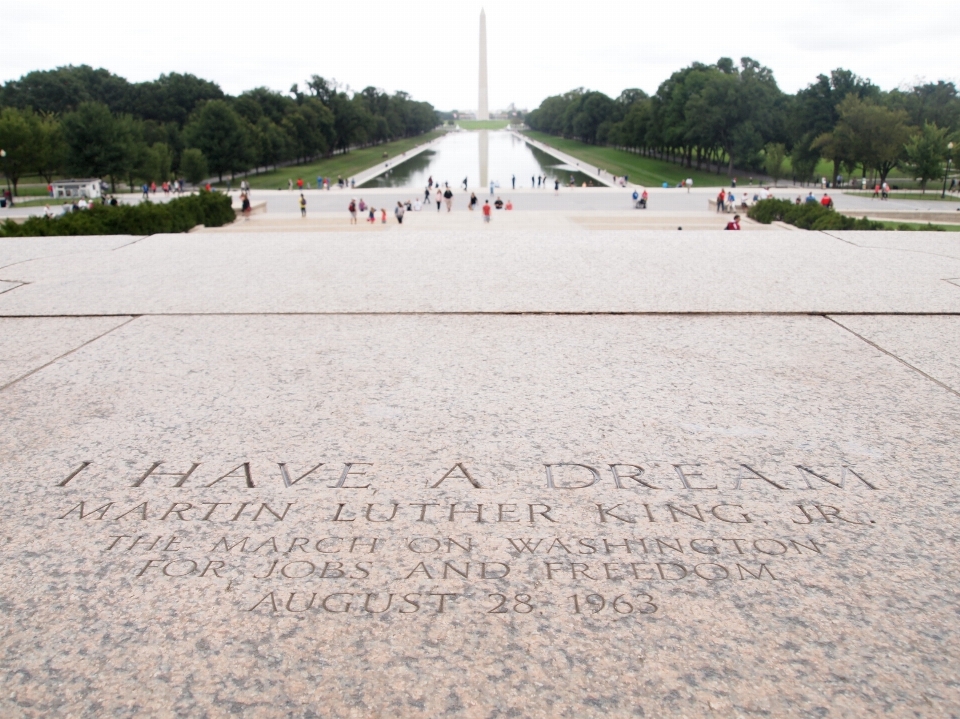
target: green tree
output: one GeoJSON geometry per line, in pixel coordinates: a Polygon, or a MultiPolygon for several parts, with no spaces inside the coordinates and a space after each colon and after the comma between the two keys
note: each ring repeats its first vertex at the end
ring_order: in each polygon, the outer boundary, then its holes
{"type": "Polygon", "coordinates": [[[835,131],[843,134],[849,147],[851,163],[861,163],[866,168],[875,168],[880,175],[881,182],[885,181],[889,173],[903,157],[905,144],[909,141],[911,131],[906,113],[901,110],[891,110],[870,100],[862,100],[854,95],[849,95],[839,104],[840,120],[835,131]]]}
{"type": "Polygon", "coordinates": [[[209,171],[206,159],[201,150],[194,148],[188,148],[182,154],[180,168],[183,175],[186,180],[193,185],[197,185],[208,177],[209,171]]]}
{"type": "Polygon", "coordinates": [[[4,150],[5,155],[0,160],[4,175],[13,186],[13,194],[17,195],[17,187],[20,177],[35,166],[35,126],[37,122],[32,112],[13,108],[5,108],[0,113],[0,149],[4,150]]]}
{"type": "Polygon", "coordinates": [[[948,150],[947,146],[948,142],[946,129],[938,128],[935,124],[925,123],[923,128],[906,143],[905,148],[906,159],[904,165],[912,174],[915,179],[919,179],[924,193],[928,182],[933,179],[938,179],[943,177],[948,150]]]}
{"type": "Polygon", "coordinates": [[[61,172],[67,162],[67,146],[59,120],[51,113],[47,113],[40,116],[34,126],[34,145],[35,149],[34,162],[35,169],[50,185],[54,175],[61,172]]]}
{"type": "Polygon", "coordinates": [[[85,102],[80,104],[76,111],[66,114],[62,121],[64,138],[67,146],[67,169],[74,174],[99,178],[110,177],[115,190],[116,180],[127,175],[133,164],[133,120],[129,116],[115,117],[105,104],[94,102],[85,102]]]}
{"type": "Polygon", "coordinates": [[[212,100],[204,104],[185,128],[185,135],[189,145],[201,150],[208,163],[211,170],[216,173],[222,182],[224,172],[242,170],[247,154],[247,134],[240,117],[225,100],[212,100]]]}
{"type": "Polygon", "coordinates": [[[768,143],[765,148],[764,165],[766,173],[773,179],[776,187],[779,180],[783,175],[783,167],[786,154],[786,149],[784,144],[780,143],[768,143]]]}

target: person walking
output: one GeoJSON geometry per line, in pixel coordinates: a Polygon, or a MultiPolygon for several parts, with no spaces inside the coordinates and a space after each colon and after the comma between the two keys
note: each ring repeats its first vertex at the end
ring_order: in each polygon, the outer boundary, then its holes
{"type": "Polygon", "coordinates": [[[534,189],[536,188],[535,180],[534,176],[531,176],[531,188],[534,189]]]}
{"type": "Polygon", "coordinates": [[[554,187],[555,195],[559,195],[559,180],[555,178],[554,187]]]}
{"type": "Polygon", "coordinates": [[[405,211],[404,204],[398,200],[397,207],[394,212],[399,225],[402,224],[405,211]]]}
{"type": "Polygon", "coordinates": [[[719,213],[723,211],[724,209],[726,198],[725,190],[722,188],[716,199],[716,212],[719,213]]]}
{"type": "Polygon", "coordinates": [[[452,201],[453,195],[452,191],[448,185],[443,194],[443,195],[448,213],[452,210],[452,201]]]}
{"type": "Polygon", "coordinates": [[[483,217],[485,223],[489,223],[491,220],[492,209],[489,203],[489,200],[485,200],[485,203],[482,209],[483,217]]]}
{"type": "Polygon", "coordinates": [[[306,217],[306,201],[304,196],[301,192],[300,196],[299,203],[302,219],[306,217]]]}
{"type": "Polygon", "coordinates": [[[515,191],[516,183],[516,179],[515,175],[512,175],[511,179],[512,183],[512,189],[514,189],[515,191]]]}
{"type": "Polygon", "coordinates": [[[471,211],[473,211],[478,202],[478,198],[476,197],[475,193],[471,192],[471,196],[469,201],[468,208],[471,211]]]}
{"type": "Polygon", "coordinates": [[[464,191],[466,192],[468,188],[468,179],[469,178],[465,177],[462,183],[464,191]]]}
{"type": "Polygon", "coordinates": [[[435,195],[435,198],[438,214],[440,211],[443,198],[443,194],[441,190],[440,190],[438,185],[435,195]]]}
{"type": "Polygon", "coordinates": [[[251,206],[249,198],[247,194],[242,194],[242,214],[245,221],[249,221],[249,217],[251,210],[251,206]]]}
{"type": "Polygon", "coordinates": [[[357,224],[357,204],[355,200],[351,198],[348,208],[351,217],[350,222],[351,226],[357,224]]]}
{"type": "Polygon", "coordinates": [[[381,208],[381,224],[386,224],[387,222],[387,212],[386,208],[381,208]]]}
{"type": "Polygon", "coordinates": [[[292,191],[293,189],[293,182],[292,178],[288,178],[288,191],[292,191]]]}
{"type": "Polygon", "coordinates": [[[428,205],[430,201],[430,190],[429,186],[425,188],[423,204],[428,205]]]}

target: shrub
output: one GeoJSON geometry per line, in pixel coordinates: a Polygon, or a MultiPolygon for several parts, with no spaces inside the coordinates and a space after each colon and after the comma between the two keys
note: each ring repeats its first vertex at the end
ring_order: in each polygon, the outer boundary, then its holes
{"type": "Polygon", "coordinates": [[[817,203],[804,203],[797,205],[787,200],[768,199],[758,202],[748,210],[748,217],[763,224],[769,224],[774,221],[781,221],[808,230],[877,230],[884,229],[883,223],[871,221],[866,218],[856,219],[842,215],[817,203]]]}
{"type": "Polygon", "coordinates": [[[200,224],[210,227],[219,227],[236,219],[229,195],[202,191],[198,194],[176,199],[167,203],[155,204],[147,201],[136,205],[93,205],[90,209],[52,218],[42,217],[31,217],[21,225],[9,219],[0,226],[0,237],[54,236],[71,235],[143,235],[186,232],[200,224]]]}

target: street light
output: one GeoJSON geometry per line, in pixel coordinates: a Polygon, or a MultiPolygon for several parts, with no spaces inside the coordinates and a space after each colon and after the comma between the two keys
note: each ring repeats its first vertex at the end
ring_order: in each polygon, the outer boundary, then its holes
{"type": "Polygon", "coordinates": [[[949,142],[947,146],[948,152],[947,160],[946,165],[946,170],[943,183],[943,188],[942,192],[941,199],[945,199],[946,184],[949,173],[950,164],[952,151],[954,147],[954,142],[949,142]]]}

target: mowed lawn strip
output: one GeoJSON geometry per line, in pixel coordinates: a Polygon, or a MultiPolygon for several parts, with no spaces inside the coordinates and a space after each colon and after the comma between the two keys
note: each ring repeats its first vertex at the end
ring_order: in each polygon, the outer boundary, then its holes
{"type": "MultiPolygon", "coordinates": [[[[688,178],[692,178],[695,186],[715,186],[720,187],[729,185],[729,180],[725,174],[718,175],[646,157],[609,147],[585,144],[579,141],[561,138],[544,133],[533,131],[527,131],[523,134],[618,176],[628,175],[631,182],[647,185],[660,185],[666,181],[671,187],[688,178]]],[[[746,184],[746,177],[739,179],[742,184],[746,184]]]]}
{"type": "MultiPolygon", "coordinates": [[[[402,154],[445,134],[443,131],[433,131],[425,134],[375,146],[355,150],[306,164],[283,167],[276,170],[258,174],[249,174],[246,178],[253,189],[287,189],[289,180],[303,179],[305,188],[308,182],[315,189],[317,176],[327,177],[335,184],[338,176],[347,179],[361,171],[385,161],[383,157],[384,152],[388,153],[391,162],[399,161],[402,154]]],[[[243,176],[238,174],[232,185],[238,186],[243,176]]],[[[224,182],[217,186],[225,186],[224,182]]]]}

